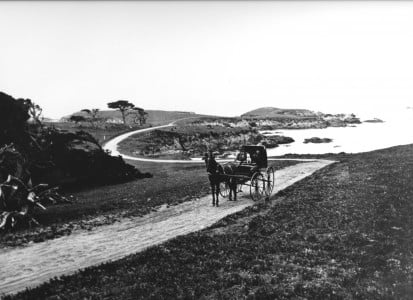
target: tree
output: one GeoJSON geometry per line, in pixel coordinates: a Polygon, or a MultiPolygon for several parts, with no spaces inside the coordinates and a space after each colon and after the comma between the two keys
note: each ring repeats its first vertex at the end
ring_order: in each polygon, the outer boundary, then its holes
{"type": "Polygon", "coordinates": [[[86,121],[86,118],[84,116],[76,115],[72,115],[71,117],[70,115],[69,121],[74,122],[77,124],[77,123],[86,121]]]}
{"type": "Polygon", "coordinates": [[[134,107],[132,110],[135,115],[134,119],[134,123],[141,125],[145,124],[148,113],[144,111],[144,109],[138,107],[134,107]]]}
{"type": "Polygon", "coordinates": [[[126,113],[129,111],[133,110],[134,107],[135,109],[135,105],[125,100],[119,100],[117,101],[108,103],[108,108],[114,109],[118,109],[121,113],[123,122],[126,126],[126,113]]]}
{"type": "Polygon", "coordinates": [[[99,109],[82,109],[81,112],[84,112],[88,114],[89,116],[88,120],[89,120],[92,126],[95,126],[95,121],[96,123],[98,119],[99,109]]]}
{"type": "Polygon", "coordinates": [[[25,105],[20,101],[16,101],[16,99],[11,96],[4,93],[0,92],[0,147],[4,146],[5,144],[14,143],[22,145],[26,145],[30,140],[28,131],[27,130],[27,121],[30,117],[28,113],[25,105]]]}
{"type": "Polygon", "coordinates": [[[24,105],[24,107],[26,107],[28,113],[31,119],[37,124],[41,126],[41,120],[40,122],[42,112],[42,108],[37,104],[30,99],[24,99],[20,98],[16,100],[24,105]]]}

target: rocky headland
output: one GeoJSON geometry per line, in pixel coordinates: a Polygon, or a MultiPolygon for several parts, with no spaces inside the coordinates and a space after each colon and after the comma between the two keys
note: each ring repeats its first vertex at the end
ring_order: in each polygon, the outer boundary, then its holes
{"type": "Polygon", "coordinates": [[[272,108],[263,108],[244,114],[240,117],[234,117],[230,118],[226,117],[203,117],[185,120],[184,120],[179,124],[191,125],[214,126],[221,126],[231,128],[248,128],[248,127],[262,131],[282,129],[320,129],[330,127],[343,127],[352,126],[356,124],[361,124],[360,118],[353,114],[326,114],[319,112],[314,112],[306,110],[291,110],[272,108]]]}
{"type": "Polygon", "coordinates": [[[170,128],[155,130],[133,136],[120,144],[121,151],[140,156],[155,157],[186,158],[201,156],[209,149],[216,151],[225,156],[238,149],[245,144],[261,144],[268,148],[272,148],[276,147],[280,144],[284,144],[294,142],[293,138],[278,135],[272,136],[265,136],[256,129],[249,127],[227,127],[216,125],[209,125],[205,126],[201,125],[193,125],[189,126],[178,126],[170,128]]]}
{"type": "MultiPolygon", "coordinates": [[[[223,156],[227,156],[240,148],[243,144],[260,144],[268,148],[274,148],[281,144],[287,144],[295,141],[290,137],[281,135],[269,135],[269,130],[286,129],[305,129],[353,126],[362,122],[353,114],[349,115],[339,114],[334,115],[330,114],[315,113],[307,110],[284,110],[269,108],[264,108],[243,115],[239,117],[203,117],[186,119],[176,122],[174,127],[165,129],[150,131],[146,133],[133,136],[120,144],[120,150],[126,153],[134,155],[155,158],[163,158],[182,159],[201,156],[209,149],[219,152],[223,156]]],[[[322,139],[308,141],[316,143],[329,141],[322,139]]]]}

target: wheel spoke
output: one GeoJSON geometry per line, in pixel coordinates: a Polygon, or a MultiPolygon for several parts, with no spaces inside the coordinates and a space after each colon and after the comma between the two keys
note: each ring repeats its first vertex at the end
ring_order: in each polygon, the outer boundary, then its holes
{"type": "Polygon", "coordinates": [[[227,182],[221,182],[220,185],[220,195],[225,198],[229,195],[229,187],[227,182]]]}
{"type": "Polygon", "coordinates": [[[262,175],[263,174],[256,172],[258,173],[254,173],[251,179],[250,191],[250,195],[252,199],[252,200],[256,201],[261,199],[265,193],[265,181],[262,175]]]}
{"type": "Polygon", "coordinates": [[[269,167],[266,171],[265,178],[266,176],[265,189],[265,194],[268,196],[270,196],[272,193],[274,186],[274,177],[275,177],[274,173],[274,169],[271,167],[269,167]]]}

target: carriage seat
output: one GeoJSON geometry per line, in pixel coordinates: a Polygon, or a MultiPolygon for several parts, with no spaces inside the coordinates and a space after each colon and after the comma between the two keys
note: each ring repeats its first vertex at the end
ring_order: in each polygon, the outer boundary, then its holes
{"type": "Polygon", "coordinates": [[[236,174],[239,175],[252,176],[252,174],[258,170],[257,165],[255,164],[250,164],[244,163],[238,166],[237,166],[236,170],[236,174]]]}

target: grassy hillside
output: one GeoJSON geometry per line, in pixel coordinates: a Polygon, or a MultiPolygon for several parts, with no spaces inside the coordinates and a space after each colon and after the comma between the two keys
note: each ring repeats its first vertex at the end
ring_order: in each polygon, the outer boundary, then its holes
{"type": "MultiPolygon", "coordinates": [[[[105,111],[99,111],[98,118],[106,121],[97,122],[93,125],[89,122],[81,122],[77,124],[70,122],[54,122],[52,123],[44,122],[49,126],[72,132],[83,130],[93,135],[98,141],[101,144],[118,135],[130,131],[140,129],[147,127],[167,124],[178,120],[182,120],[182,122],[203,117],[203,115],[200,115],[190,112],[170,111],[154,110],[145,111],[148,112],[146,124],[140,126],[134,123],[132,117],[128,116],[126,119],[128,124],[125,127],[122,122],[121,112],[114,110],[107,110],[105,111]],[[110,122],[110,120],[115,120],[116,123],[110,122]]],[[[81,112],[77,112],[72,115],[81,115],[87,117],[87,113],[81,112]]],[[[61,119],[66,121],[71,116],[66,116],[61,119]]]]}
{"type": "Polygon", "coordinates": [[[156,110],[149,110],[147,111],[148,115],[147,123],[155,125],[158,124],[171,123],[169,122],[175,121],[180,119],[200,117],[203,116],[192,112],[168,111],[156,110]]]}
{"type": "MultiPolygon", "coordinates": [[[[148,114],[146,123],[152,125],[161,125],[169,123],[178,120],[188,118],[200,117],[204,115],[197,114],[193,112],[175,111],[151,110],[145,110],[148,114]]],[[[119,121],[117,122],[122,122],[122,117],[120,112],[116,110],[103,110],[99,112],[98,117],[103,119],[114,120],[119,121]]],[[[133,124],[133,117],[128,115],[126,119],[129,124],[133,124]]],[[[82,112],[77,112],[73,115],[80,115],[87,116],[87,114],[82,112]]],[[[63,118],[67,118],[71,116],[67,116],[63,118]]]]}
{"type": "Polygon", "coordinates": [[[410,198],[413,193],[412,175],[413,171],[413,144],[349,156],[277,194],[274,206],[258,205],[226,218],[211,228],[175,239],[118,261],[87,269],[74,275],[54,280],[35,289],[19,293],[14,299],[80,299],[89,297],[107,299],[286,299],[411,299],[413,294],[413,242],[412,227],[413,203],[410,198]]]}
{"type": "MultiPolygon", "coordinates": [[[[240,116],[228,117],[212,116],[194,113],[195,112],[175,111],[151,110],[144,110],[148,113],[147,118],[147,124],[154,125],[160,125],[169,123],[178,120],[182,120],[180,123],[192,122],[194,120],[204,121],[219,120],[223,120],[229,122],[234,122],[239,121],[243,118],[256,118],[261,119],[265,118],[280,119],[298,119],[313,118],[317,117],[317,114],[309,110],[303,109],[282,109],[270,107],[263,107],[265,108],[260,108],[247,112],[240,116]]],[[[122,118],[120,112],[116,110],[103,110],[99,112],[99,117],[103,119],[114,120],[121,122],[122,118]]],[[[129,124],[133,124],[133,118],[130,116],[126,118],[129,124]]],[[[87,116],[87,114],[82,112],[77,112],[73,115],[82,115],[87,116]]],[[[68,118],[69,116],[63,117],[68,118]]]]}
{"type": "Polygon", "coordinates": [[[134,130],[139,129],[145,127],[133,126],[134,127],[125,126],[122,124],[101,124],[98,126],[92,126],[88,123],[77,124],[70,122],[52,122],[54,123],[43,122],[46,126],[55,128],[66,131],[71,132],[85,131],[92,135],[99,143],[101,145],[112,138],[121,134],[134,130]]]}
{"type": "Polygon", "coordinates": [[[242,114],[242,117],[255,118],[301,118],[316,117],[317,115],[316,113],[309,110],[303,109],[283,109],[272,107],[262,107],[242,114]]]}

